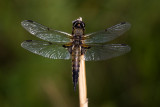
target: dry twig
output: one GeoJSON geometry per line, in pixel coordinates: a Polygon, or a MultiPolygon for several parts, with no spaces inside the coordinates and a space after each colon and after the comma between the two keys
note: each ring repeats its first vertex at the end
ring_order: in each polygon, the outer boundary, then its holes
{"type": "Polygon", "coordinates": [[[84,55],[82,55],[80,59],[80,65],[79,80],[79,93],[80,107],[88,107],[87,91],[86,78],[85,64],[84,55]]]}

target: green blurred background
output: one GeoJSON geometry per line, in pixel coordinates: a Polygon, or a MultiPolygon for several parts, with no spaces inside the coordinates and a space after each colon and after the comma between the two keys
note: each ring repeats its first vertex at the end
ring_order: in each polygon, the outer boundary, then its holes
{"type": "Polygon", "coordinates": [[[160,107],[160,66],[159,68],[160,61],[160,57],[159,53],[160,47],[159,43],[160,41],[160,1],[156,0],[80,0],[7,0],[0,0],[0,107],[79,107],[78,89],[75,93],[73,90],[71,66],[71,61],[61,60],[54,60],[45,58],[34,54],[27,51],[20,46],[21,42],[29,39],[40,40],[30,34],[21,27],[21,21],[29,19],[37,22],[51,28],[71,33],[72,27],[72,21],[81,16],[86,24],[86,33],[88,33],[104,29],[123,21],[129,21],[132,25],[131,29],[119,38],[113,41],[113,43],[124,43],[129,44],[132,48],[131,53],[105,61],[93,62],[86,62],[88,96],[89,100],[89,107],[160,107]]]}

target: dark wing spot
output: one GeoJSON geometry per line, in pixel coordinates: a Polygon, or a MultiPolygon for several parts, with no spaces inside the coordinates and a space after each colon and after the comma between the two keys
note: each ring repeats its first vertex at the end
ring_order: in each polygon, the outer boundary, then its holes
{"type": "Polygon", "coordinates": [[[90,49],[91,47],[90,46],[86,49],[90,49]]]}
{"type": "Polygon", "coordinates": [[[26,40],[26,42],[32,42],[32,40],[26,40]]]}
{"type": "Polygon", "coordinates": [[[49,42],[47,42],[51,45],[53,43],[49,42]]]}
{"type": "Polygon", "coordinates": [[[107,31],[107,29],[104,30],[107,31]]]}
{"type": "Polygon", "coordinates": [[[26,20],[29,22],[33,23],[33,21],[31,20],[26,20]]]}
{"type": "Polygon", "coordinates": [[[61,46],[65,48],[67,46],[63,45],[61,46]]]}
{"type": "Polygon", "coordinates": [[[120,44],[123,46],[127,46],[127,44],[120,44]]]}
{"type": "Polygon", "coordinates": [[[51,28],[47,28],[48,32],[50,29],[51,28]]]}
{"type": "Polygon", "coordinates": [[[92,47],[88,46],[86,47],[83,48],[85,49],[90,49],[92,47]]]}
{"type": "Polygon", "coordinates": [[[121,22],[121,24],[126,24],[126,22],[121,22]]]}

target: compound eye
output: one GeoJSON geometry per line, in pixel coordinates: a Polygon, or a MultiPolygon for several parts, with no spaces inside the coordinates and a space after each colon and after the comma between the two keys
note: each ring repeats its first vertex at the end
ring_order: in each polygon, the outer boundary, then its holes
{"type": "Polygon", "coordinates": [[[75,22],[74,21],[73,26],[76,26],[77,23],[75,22]]]}
{"type": "Polygon", "coordinates": [[[84,22],[83,24],[82,22],[81,25],[84,29],[85,25],[84,22]]]}

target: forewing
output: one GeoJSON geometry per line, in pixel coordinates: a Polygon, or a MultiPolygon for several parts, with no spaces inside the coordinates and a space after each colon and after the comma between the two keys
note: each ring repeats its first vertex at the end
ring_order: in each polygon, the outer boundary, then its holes
{"type": "Polygon", "coordinates": [[[90,45],[91,48],[86,51],[85,56],[85,60],[88,61],[96,61],[109,59],[114,57],[122,55],[130,51],[131,48],[127,45],[121,44],[108,44],[106,45],[90,45]]]}
{"type": "Polygon", "coordinates": [[[123,22],[119,24],[118,24],[104,30],[97,32],[91,33],[86,35],[86,38],[85,43],[89,43],[87,44],[92,43],[104,43],[112,40],[118,37],[128,30],[131,26],[128,22],[123,22]]]}
{"type": "Polygon", "coordinates": [[[65,32],[60,31],[51,29],[35,22],[30,20],[24,20],[26,21],[22,21],[21,23],[24,28],[33,35],[34,35],[39,38],[50,42],[59,42],[63,43],[70,42],[71,34],[69,34],[65,32]]]}
{"type": "Polygon", "coordinates": [[[31,40],[27,40],[23,42],[22,42],[21,46],[27,50],[34,53],[42,56],[45,57],[53,59],[70,59],[70,55],[68,51],[68,50],[61,46],[63,45],[59,44],[56,44],[48,42],[41,41],[31,40]]]}

